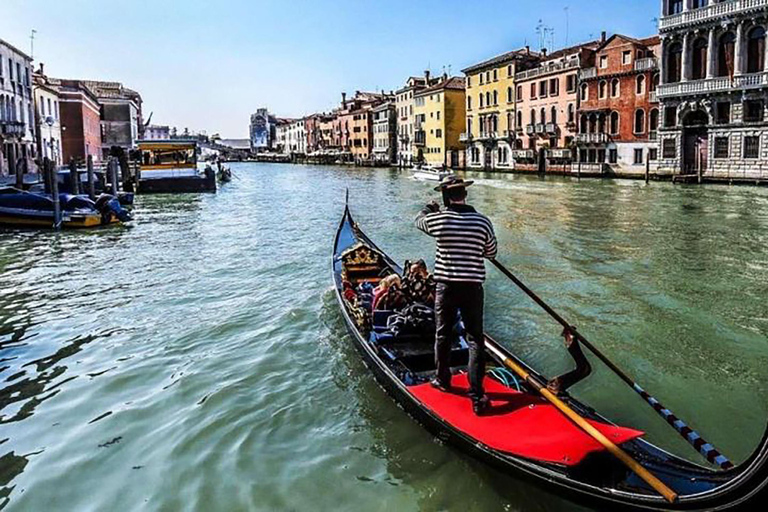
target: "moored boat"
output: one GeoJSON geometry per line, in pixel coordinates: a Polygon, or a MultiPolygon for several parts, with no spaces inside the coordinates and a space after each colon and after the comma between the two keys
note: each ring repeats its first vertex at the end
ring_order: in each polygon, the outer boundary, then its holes
{"type": "Polygon", "coordinates": [[[474,416],[468,396],[465,372],[468,357],[466,345],[459,335],[452,351],[453,392],[445,393],[433,389],[428,382],[434,376],[433,339],[428,336],[402,336],[387,329],[387,322],[392,312],[370,310],[364,301],[358,301],[356,290],[374,285],[387,275],[402,274],[401,268],[363,233],[346,208],[335,237],[332,262],[332,274],[338,302],[353,343],[368,368],[387,393],[415,419],[439,438],[498,468],[583,504],[606,510],[682,510],[705,511],[757,510],[768,496],[768,432],[752,456],[740,465],[718,470],[691,462],[667,452],[643,439],[642,431],[615,425],[592,408],[563,391],[558,397],[569,410],[613,442],[638,465],[635,472],[618,460],[615,455],[577,426],[577,421],[541,398],[538,382],[543,386],[549,381],[489,336],[486,340],[486,355],[489,369],[485,384],[492,403],[490,414],[480,417],[474,416]],[[664,497],[638,476],[638,471],[651,473],[673,493],[664,497]],[[511,361],[529,375],[530,380],[509,378],[503,372],[511,361]]]}
{"type": "MultiPolygon", "coordinates": [[[[118,199],[109,195],[101,195],[94,202],[86,196],[59,194],[59,200],[61,212],[61,228],[87,228],[123,222],[131,221],[131,214],[123,208],[118,199]]],[[[0,224],[6,226],[48,228],[54,227],[54,201],[51,195],[27,192],[11,187],[0,188],[0,224]]]]}
{"type": "Polygon", "coordinates": [[[415,167],[413,170],[413,177],[416,179],[426,181],[434,181],[439,182],[448,177],[452,176],[454,173],[449,169],[443,167],[429,166],[423,167],[415,167]]]}
{"type": "Polygon", "coordinates": [[[139,141],[138,146],[141,157],[140,170],[138,181],[138,193],[179,193],[202,192],[216,192],[216,174],[210,167],[201,173],[198,169],[197,161],[198,149],[197,140],[174,139],[165,141],[154,140],[150,141],[139,141]]]}

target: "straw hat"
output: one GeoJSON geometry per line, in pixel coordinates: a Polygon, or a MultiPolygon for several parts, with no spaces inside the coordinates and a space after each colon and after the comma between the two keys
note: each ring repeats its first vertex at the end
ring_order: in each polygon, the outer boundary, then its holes
{"type": "Polygon", "coordinates": [[[440,184],[433,190],[441,192],[445,190],[460,188],[465,188],[470,186],[475,182],[471,180],[466,181],[461,178],[452,175],[446,177],[442,179],[440,184]]]}

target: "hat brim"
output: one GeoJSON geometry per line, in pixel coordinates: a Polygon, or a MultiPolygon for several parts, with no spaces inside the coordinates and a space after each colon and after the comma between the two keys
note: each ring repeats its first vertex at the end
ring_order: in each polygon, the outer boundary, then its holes
{"type": "Polygon", "coordinates": [[[439,185],[433,190],[440,192],[446,190],[454,189],[459,188],[466,188],[474,184],[474,180],[467,180],[469,181],[464,181],[460,183],[451,184],[447,185],[439,185]]]}

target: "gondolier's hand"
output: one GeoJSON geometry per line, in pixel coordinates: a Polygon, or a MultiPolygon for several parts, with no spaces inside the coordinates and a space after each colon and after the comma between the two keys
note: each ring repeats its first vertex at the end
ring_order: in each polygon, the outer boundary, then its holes
{"type": "Polygon", "coordinates": [[[433,200],[425,206],[425,210],[427,210],[431,212],[431,213],[435,213],[440,211],[440,206],[437,202],[433,200]]]}

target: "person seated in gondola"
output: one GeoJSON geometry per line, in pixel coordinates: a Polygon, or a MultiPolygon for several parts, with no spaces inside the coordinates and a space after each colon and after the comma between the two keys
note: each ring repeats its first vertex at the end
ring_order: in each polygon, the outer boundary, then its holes
{"type": "Polygon", "coordinates": [[[403,280],[402,289],[409,304],[420,304],[434,309],[436,285],[433,277],[429,272],[426,263],[421,259],[413,263],[406,261],[404,266],[405,272],[403,280]]]}
{"type": "Polygon", "coordinates": [[[380,282],[378,287],[374,291],[373,310],[386,311],[391,311],[399,309],[407,305],[407,299],[401,288],[401,280],[399,276],[393,274],[387,277],[380,282]]]}

